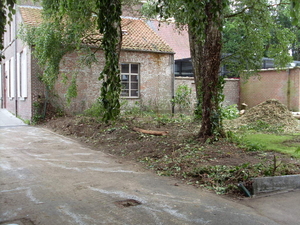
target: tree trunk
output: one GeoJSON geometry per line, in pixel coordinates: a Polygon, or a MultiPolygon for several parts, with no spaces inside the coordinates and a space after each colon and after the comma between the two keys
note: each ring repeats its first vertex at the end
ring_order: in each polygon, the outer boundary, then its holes
{"type": "Polygon", "coordinates": [[[115,120],[119,116],[120,112],[120,105],[119,98],[121,90],[121,85],[119,69],[119,58],[121,49],[122,41],[121,18],[122,11],[121,10],[121,0],[98,0],[98,6],[99,10],[98,15],[98,24],[100,32],[103,36],[102,41],[102,48],[105,53],[105,65],[103,70],[100,75],[99,79],[103,81],[101,89],[101,93],[100,98],[104,108],[104,112],[103,119],[106,123],[110,120],[115,120]]]}
{"type": "MultiPolygon", "coordinates": [[[[189,30],[190,43],[191,53],[195,79],[196,91],[202,122],[200,131],[198,135],[200,138],[204,138],[204,142],[209,138],[216,139],[224,134],[222,126],[222,119],[220,113],[220,95],[222,92],[222,87],[219,73],[221,58],[222,37],[221,36],[221,14],[214,14],[212,8],[212,3],[207,3],[205,10],[206,15],[205,28],[205,37],[201,40],[196,39],[197,35],[190,29],[189,30]]],[[[221,8],[221,0],[217,0],[215,4],[219,3],[221,8]]]]}

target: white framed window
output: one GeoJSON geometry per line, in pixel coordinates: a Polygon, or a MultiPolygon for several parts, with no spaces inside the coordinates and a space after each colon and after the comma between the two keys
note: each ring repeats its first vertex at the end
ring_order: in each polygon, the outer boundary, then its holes
{"type": "Polygon", "coordinates": [[[135,63],[122,63],[121,66],[121,84],[122,86],[121,97],[130,98],[138,98],[139,96],[139,74],[140,68],[139,64],[135,63]]]}
{"type": "Polygon", "coordinates": [[[9,72],[10,78],[9,78],[10,80],[10,97],[13,98],[15,97],[15,60],[13,56],[10,61],[10,74],[9,72]]]}
{"type": "Polygon", "coordinates": [[[17,63],[17,68],[18,88],[18,98],[19,96],[22,100],[23,99],[27,98],[27,64],[26,53],[26,49],[23,49],[23,51],[17,54],[18,60],[17,58],[18,65],[17,63]]]}
{"type": "Polygon", "coordinates": [[[10,95],[11,90],[9,89],[11,89],[10,84],[11,81],[10,76],[10,60],[7,60],[5,63],[5,75],[6,83],[7,93],[8,97],[11,97],[11,93],[10,95]]]}
{"type": "Polygon", "coordinates": [[[7,90],[8,96],[11,100],[12,99],[15,97],[15,81],[14,64],[14,57],[11,58],[11,59],[6,62],[5,70],[7,79],[7,90]]]}

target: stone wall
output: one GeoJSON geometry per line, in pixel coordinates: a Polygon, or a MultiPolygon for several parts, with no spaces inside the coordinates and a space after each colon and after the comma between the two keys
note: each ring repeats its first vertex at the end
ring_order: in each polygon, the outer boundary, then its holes
{"type": "MultiPolygon", "coordinates": [[[[98,62],[93,64],[91,67],[85,66],[79,66],[78,60],[80,56],[75,52],[65,55],[60,65],[60,76],[55,86],[57,96],[55,100],[67,113],[72,114],[80,113],[94,104],[100,95],[101,81],[98,80],[99,75],[104,65],[105,61],[103,56],[103,52],[99,51],[97,55],[98,62]],[[70,105],[66,104],[65,93],[73,75],[77,76],[77,84],[78,96],[72,100],[70,105]],[[63,76],[69,77],[68,78],[67,84],[62,84],[63,76]]],[[[122,98],[122,100],[128,101],[128,104],[131,105],[138,101],[140,105],[151,107],[153,109],[157,109],[167,111],[171,111],[171,106],[170,101],[172,97],[172,55],[168,54],[134,51],[122,51],[120,57],[120,63],[135,63],[139,64],[140,72],[140,78],[139,82],[140,90],[140,94],[138,98],[122,98]]]]}

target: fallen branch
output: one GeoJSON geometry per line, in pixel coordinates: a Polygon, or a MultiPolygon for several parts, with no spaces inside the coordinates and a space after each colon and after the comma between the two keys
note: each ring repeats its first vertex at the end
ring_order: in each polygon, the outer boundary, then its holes
{"type": "Polygon", "coordinates": [[[295,118],[300,120],[300,115],[293,115],[294,117],[295,118]]]}
{"type": "Polygon", "coordinates": [[[166,131],[160,131],[146,130],[134,127],[133,130],[139,132],[146,134],[161,136],[169,135],[167,134],[170,132],[166,131]]]}

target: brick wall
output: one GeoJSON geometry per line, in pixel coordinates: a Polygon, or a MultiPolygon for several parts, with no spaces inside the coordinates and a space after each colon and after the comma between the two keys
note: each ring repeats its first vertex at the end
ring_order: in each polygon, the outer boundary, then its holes
{"type": "Polygon", "coordinates": [[[248,81],[243,80],[241,83],[241,96],[240,94],[241,103],[244,102],[250,107],[254,106],[269,99],[276,99],[288,107],[291,111],[300,111],[300,98],[299,94],[300,92],[299,88],[300,82],[300,68],[292,68],[294,69],[276,70],[263,70],[259,72],[259,76],[250,77],[248,81]]]}
{"type": "MultiPolygon", "coordinates": [[[[100,73],[105,63],[103,55],[103,52],[98,52],[97,55],[98,62],[89,67],[85,66],[79,66],[78,60],[79,56],[76,52],[65,55],[60,65],[60,71],[61,73],[55,87],[57,94],[56,99],[53,99],[63,110],[70,114],[80,113],[91,106],[96,101],[100,94],[101,83],[98,79],[100,73]],[[64,73],[68,78],[68,82],[70,82],[72,75],[77,74],[77,82],[78,96],[72,100],[71,104],[67,106],[65,95],[68,84],[66,85],[62,83],[64,73]]],[[[168,54],[132,51],[122,51],[120,57],[120,63],[138,63],[140,67],[140,98],[124,98],[129,102],[129,106],[135,102],[140,102],[140,104],[161,110],[171,110],[171,106],[170,102],[172,95],[171,93],[172,89],[171,69],[172,63],[171,59],[172,55],[168,54]]]]}

